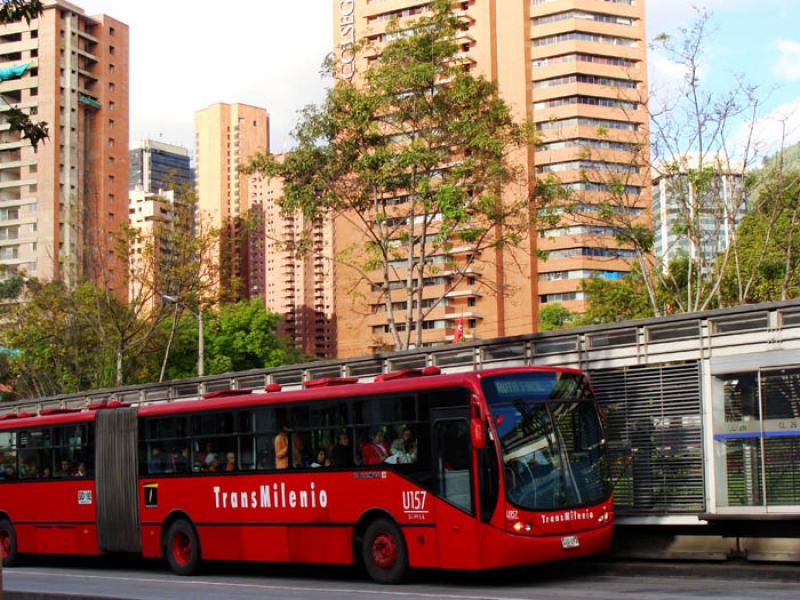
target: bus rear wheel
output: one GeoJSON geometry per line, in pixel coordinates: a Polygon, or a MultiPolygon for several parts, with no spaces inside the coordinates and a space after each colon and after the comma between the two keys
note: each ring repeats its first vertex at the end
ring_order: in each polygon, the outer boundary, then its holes
{"type": "Polygon", "coordinates": [[[4,519],[0,521],[0,555],[4,567],[12,567],[18,561],[17,552],[17,547],[15,531],[10,521],[4,519]]]}
{"type": "Polygon", "coordinates": [[[176,575],[187,576],[196,572],[200,563],[200,550],[199,541],[193,526],[187,520],[179,519],[170,526],[167,532],[165,543],[165,553],[171,569],[176,575]]]}
{"type": "Polygon", "coordinates": [[[367,572],[374,581],[383,584],[395,584],[400,582],[406,575],[408,568],[408,555],[403,535],[396,525],[387,519],[376,519],[366,529],[362,543],[362,560],[367,572]]]}

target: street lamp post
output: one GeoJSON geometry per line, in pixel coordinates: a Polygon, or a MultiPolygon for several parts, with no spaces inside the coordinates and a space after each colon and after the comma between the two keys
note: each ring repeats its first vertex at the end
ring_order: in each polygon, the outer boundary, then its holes
{"type": "Polygon", "coordinates": [[[179,301],[178,297],[161,294],[162,300],[181,306],[195,316],[198,320],[198,352],[197,373],[198,377],[204,376],[204,321],[202,308],[198,307],[197,313],[184,303],[179,301]]]}

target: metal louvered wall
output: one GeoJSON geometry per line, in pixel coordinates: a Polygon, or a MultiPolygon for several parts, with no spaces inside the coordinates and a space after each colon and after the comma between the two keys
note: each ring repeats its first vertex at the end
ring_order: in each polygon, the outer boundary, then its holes
{"type": "Polygon", "coordinates": [[[612,480],[616,481],[615,503],[620,515],[653,515],[698,513],[704,510],[703,448],[701,410],[701,386],[699,362],[655,367],[631,367],[590,372],[593,386],[606,414],[607,421],[612,480]]]}

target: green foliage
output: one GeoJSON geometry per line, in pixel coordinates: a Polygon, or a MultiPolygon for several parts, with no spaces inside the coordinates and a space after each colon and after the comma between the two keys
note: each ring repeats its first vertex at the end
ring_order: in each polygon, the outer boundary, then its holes
{"type": "Polygon", "coordinates": [[[18,350],[19,354],[9,358],[10,366],[14,372],[19,374],[18,388],[26,395],[50,395],[103,386],[110,382],[107,358],[103,342],[89,322],[88,296],[84,287],[70,292],[62,282],[41,283],[35,280],[26,281],[25,304],[14,305],[6,316],[4,325],[0,331],[0,345],[18,350]]]}
{"type": "Polygon", "coordinates": [[[277,331],[280,318],[277,314],[268,312],[260,299],[223,306],[208,324],[206,344],[207,360],[210,374],[278,366],[298,361],[300,355],[287,347],[286,343],[278,336],[277,331]]]}
{"type": "Polygon", "coordinates": [[[0,24],[5,24],[25,20],[29,25],[31,20],[39,16],[43,10],[44,6],[40,0],[3,0],[0,4],[0,24]]]}
{"type": "MultiPolygon", "coordinates": [[[[169,321],[158,322],[155,334],[144,340],[140,337],[120,337],[119,322],[128,322],[130,307],[118,302],[98,303],[101,292],[94,283],[83,283],[72,291],[60,282],[41,283],[35,279],[25,282],[24,301],[10,307],[0,328],[0,346],[14,349],[16,353],[4,355],[0,367],[0,385],[11,383],[18,394],[24,397],[46,396],[116,386],[120,367],[124,383],[133,384],[157,381],[171,325],[169,321]],[[120,341],[129,343],[120,348],[120,341]]],[[[277,335],[279,316],[268,312],[259,299],[251,302],[225,306],[206,314],[206,354],[207,372],[211,374],[229,371],[270,367],[304,360],[303,356],[277,335]]],[[[186,312],[179,321],[167,369],[168,379],[196,376],[197,354],[197,320],[186,312]]],[[[154,326],[153,315],[137,318],[132,327],[144,329],[154,326]]]]}
{"type": "Polygon", "coordinates": [[[38,148],[38,144],[49,138],[49,131],[47,123],[43,121],[37,122],[32,121],[29,115],[17,108],[13,107],[6,110],[6,119],[10,126],[11,131],[21,132],[23,137],[29,141],[35,150],[38,148]]]}
{"type": "MultiPolygon", "coordinates": [[[[205,329],[205,366],[207,374],[217,374],[226,372],[273,367],[299,362],[306,358],[291,346],[289,342],[278,334],[279,316],[266,310],[261,300],[255,299],[248,302],[224,305],[217,310],[210,310],[204,313],[205,329]]],[[[197,376],[198,326],[197,317],[185,311],[178,322],[172,351],[167,365],[166,379],[178,379],[197,376]]],[[[171,323],[162,323],[158,342],[161,347],[168,336],[171,323]]],[[[160,365],[151,365],[151,372],[156,373],[160,365]]]]}
{"type": "Polygon", "coordinates": [[[800,165],[793,165],[785,170],[779,163],[774,163],[760,173],[755,184],[754,209],[742,221],[737,230],[737,263],[729,264],[723,275],[722,295],[724,303],[733,304],[740,299],[749,303],[785,300],[800,297],[800,165]]]}
{"type": "Polygon", "coordinates": [[[5,300],[13,300],[19,297],[23,289],[24,283],[24,278],[18,275],[14,275],[4,281],[0,281],[0,301],[5,300]]]}
{"type": "Polygon", "coordinates": [[[586,292],[588,299],[588,308],[582,318],[583,324],[589,325],[613,323],[626,320],[646,318],[655,316],[640,275],[632,274],[619,281],[609,280],[597,277],[582,281],[582,289],[586,292]]]}
{"type": "Polygon", "coordinates": [[[549,303],[540,309],[539,314],[539,327],[541,331],[550,331],[564,329],[575,326],[578,315],[577,315],[562,305],[557,303],[549,303]]]}

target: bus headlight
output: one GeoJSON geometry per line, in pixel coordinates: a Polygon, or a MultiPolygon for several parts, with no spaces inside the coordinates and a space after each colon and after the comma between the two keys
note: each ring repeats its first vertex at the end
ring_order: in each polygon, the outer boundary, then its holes
{"type": "Polygon", "coordinates": [[[608,512],[604,512],[598,517],[597,521],[601,524],[607,522],[609,519],[609,514],[608,512]]]}

